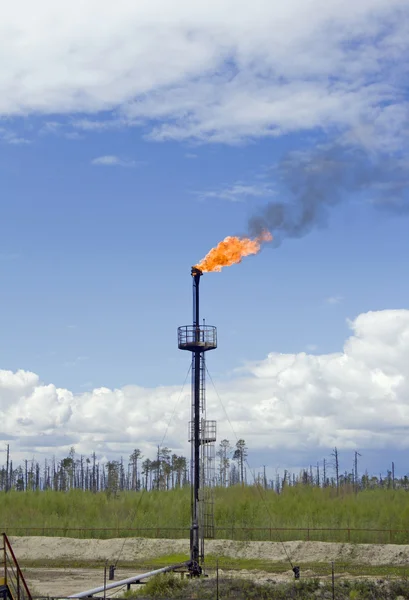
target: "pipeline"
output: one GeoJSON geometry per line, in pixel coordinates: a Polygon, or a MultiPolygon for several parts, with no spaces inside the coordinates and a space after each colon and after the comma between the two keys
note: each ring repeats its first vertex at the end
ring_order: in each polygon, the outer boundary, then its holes
{"type": "Polygon", "coordinates": [[[187,567],[191,566],[191,561],[187,561],[179,564],[166,567],[135,576],[102,586],[88,590],[69,596],[68,598],[82,598],[91,597],[96,594],[125,585],[134,583],[138,582],[143,579],[154,576],[158,574],[169,572],[178,568],[187,567]]]}

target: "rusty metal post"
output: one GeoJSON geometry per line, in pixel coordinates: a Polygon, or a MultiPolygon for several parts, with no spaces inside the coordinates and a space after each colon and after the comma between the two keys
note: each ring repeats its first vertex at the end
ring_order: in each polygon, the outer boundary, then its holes
{"type": "Polygon", "coordinates": [[[332,567],[332,596],[333,600],[335,600],[335,575],[334,566],[334,562],[331,563],[332,567]]]}
{"type": "Polygon", "coordinates": [[[106,594],[107,576],[107,562],[105,562],[104,569],[104,585],[103,596],[104,600],[106,600],[106,594]]]}
{"type": "Polygon", "coordinates": [[[218,557],[216,560],[216,600],[219,600],[219,574],[218,557]]]}
{"type": "Polygon", "coordinates": [[[2,535],[3,543],[4,563],[4,575],[5,583],[7,586],[7,562],[6,543],[6,535],[4,532],[2,535]]]}

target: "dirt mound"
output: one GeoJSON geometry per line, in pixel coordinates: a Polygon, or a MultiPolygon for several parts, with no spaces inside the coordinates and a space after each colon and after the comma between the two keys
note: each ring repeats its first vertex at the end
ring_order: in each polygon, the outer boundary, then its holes
{"type": "MultiPolygon", "coordinates": [[[[327,563],[331,561],[367,565],[400,565],[407,564],[409,560],[409,545],[343,544],[320,542],[305,542],[297,541],[285,542],[285,550],[283,544],[274,542],[241,542],[226,540],[209,540],[206,544],[207,554],[236,558],[271,560],[272,562],[287,561],[287,553],[293,563],[322,562],[327,563]]],[[[96,561],[116,561],[119,555],[123,561],[152,558],[172,554],[185,554],[188,558],[189,548],[189,540],[177,540],[134,538],[101,540],[97,539],[80,539],[56,537],[12,537],[11,542],[18,559],[27,560],[66,560],[87,562],[96,561]]]]}

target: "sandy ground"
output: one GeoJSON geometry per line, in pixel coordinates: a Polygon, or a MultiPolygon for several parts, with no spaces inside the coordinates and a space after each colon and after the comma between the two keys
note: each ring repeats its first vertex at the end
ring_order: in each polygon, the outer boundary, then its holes
{"type": "MultiPolygon", "coordinates": [[[[189,540],[165,540],[138,538],[99,540],[90,540],[50,537],[12,537],[11,542],[18,560],[38,560],[46,563],[50,559],[54,560],[84,562],[84,568],[22,568],[28,584],[33,590],[33,595],[56,597],[64,597],[94,587],[103,585],[103,568],[86,568],[87,562],[103,561],[107,560],[109,565],[120,558],[115,576],[116,581],[138,574],[138,569],[129,569],[121,568],[121,560],[128,562],[140,559],[147,559],[176,553],[188,556],[189,540]]],[[[402,565],[409,564],[409,546],[397,545],[345,544],[294,541],[285,543],[285,551],[282,543],[268,542],[239,542],[224,540],[209,540],[206,544],[206,553],[225,557],[269,560],[283,563],[283,571],[279,574],[260,571],[239,570],[241,571],[220,570],[220,577],[239,577],[255,579],[259,581],[293,581],[293,573],[288,567],[287,553],[293,564],[302,564],[308,562],[321,562],[327,565],[330,561],[360,565],[402,565]]],[[[314,576],[313,572],[302,570],[303,577],[314,576]]],[[[123,588],[117,593],[122,594],[123,588]]],[[[344,572],[343,577],[349,576],[344,572]]]]}
{"type": "MultiPolygon", "coordinates": [[[[24,568],[23,571],[28,586],[33,596],[41,596],[55,598],[61,597],[63,598],[73,594],[103,585],[104,581],[104,576],[103,569],[49,568],[24,568]]],[[[126,578],[138,574],[133,570],[122,569],[120,573],[121,578],[126,578]]],[[[127,588],[123,588],[117,590],[117,594],[122,595],[127,588]]],[[[114,597],[114,590],[109,590],[109,597],[114,597]]]]}
{"type": "MultiPolygon", "coordinates": [[[[24,573],[29,588],[33,596],[38,596],[54,598],[63,598],[76,593],[103,585],[103,569],[35,568],[25,568],[24,573]]],[[[278,574],[274,574],[258,570],[248,570],[232,571],[219,569],[219,578],[237,579],[252,579],[259,582],[287,582],[294,581],[294,576],[291,570],[278,574]]],[[[120,569],[116,575],[116,580],[128,578],[139,573],[134,569],[120,569]]],[[[126,587],[115,590],[109,590],[107,594],[110,598],[124,594],[126,587]]],[[[303,577],[315,576],[313,572],[303,571],[303,577]]],[[[213,579],[216,573],[210,572],[208,576],[213,579]]],[[[320,579],[329,579],[328,576],[320,579]]]]}
{"type": "MultiPolygon", "coordinates": [[[[29,588],[33,596],[38,596],[54,598],[65,598],[70,595],[103,585],[103,569],[39,568],[25,568],[24,574],[29,588]]],[[[219,569],[219,578],[231,578],[251,579],[261,582],[287,582],[295,580],[292,570],[278,574],[274,574],[257,570],[251,571],[247,570],[235,571],[223,570],[219,569]]],[[[116,575],[116,580],[128,578],[139,573],[134,569],[120,569],[116,575]]],[[[115,590],[110,590],[106,593],[111,597],[125,593],[126,587],[115,590]]],[[[304,571],[303,577],[313,576],[315,574],[304,571]]],[[[214,579],[215,573],[210,571],[209,577],[214,579]]]]}

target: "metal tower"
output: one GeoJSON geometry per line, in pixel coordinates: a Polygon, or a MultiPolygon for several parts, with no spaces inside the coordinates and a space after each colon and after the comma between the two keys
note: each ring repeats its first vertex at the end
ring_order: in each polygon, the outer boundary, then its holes
{"type": "Polygon", "coordinates": [[[189,425],[189,440],[191,444],[191,510],[190,555],[193,575],[198,575],[202,572],[199,563],[204,563],[204,539],[214,537],[213,490],[215,478],[215,457],[216,421],[207,421],[206,416],[205,385],[206,366],[205,361],[205,352],[217,348],[217,327],[200,324],[199,305],[199,285],[202,271],[196,267],[192,267],[193,287],[193,325],[178,327],[178,348],[192,352],[192,390],[191,421],[189,425]]]}

